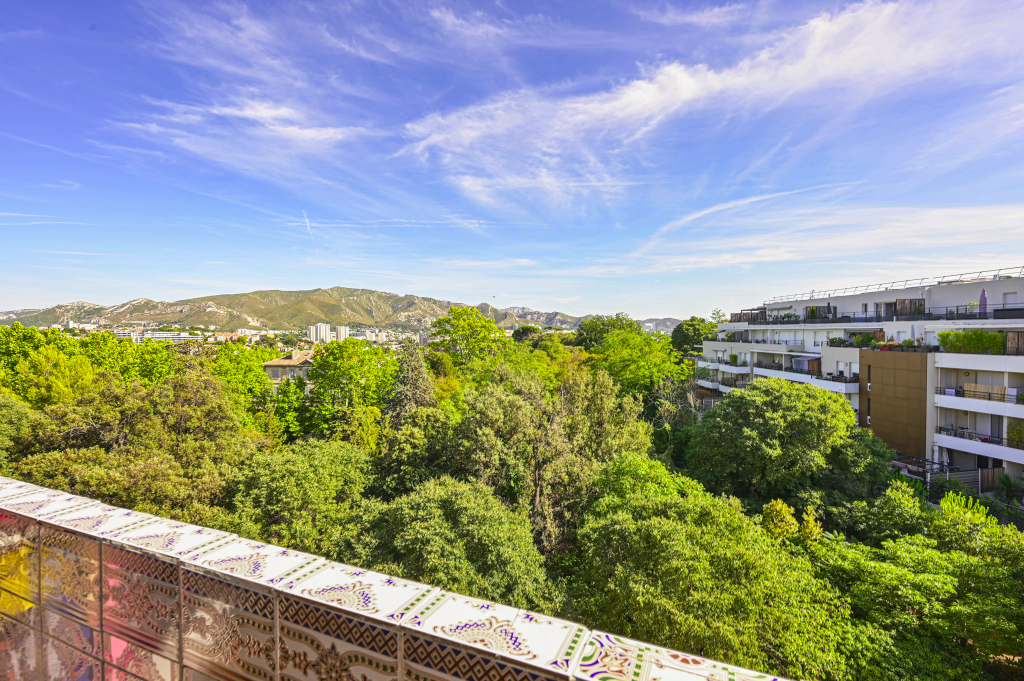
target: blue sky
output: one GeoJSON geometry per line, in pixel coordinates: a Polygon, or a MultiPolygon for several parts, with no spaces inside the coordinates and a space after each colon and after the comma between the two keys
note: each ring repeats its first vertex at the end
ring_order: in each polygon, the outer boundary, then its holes
{"type": "Polygon", "coordinates": [[[184,2],[94,3],[37,1],[11,4],[0,21],[0,311],[80,300],[111,304],[139,297],[164,300],[267,288],[296,289],[341,285],[578,314],[624,310],[639,317],[700,314],[749,306],[773,296],[811,289],[1024,264],[1024,4],[1016,0],[862,3],[609,1],[485,2],[184,2]]]}

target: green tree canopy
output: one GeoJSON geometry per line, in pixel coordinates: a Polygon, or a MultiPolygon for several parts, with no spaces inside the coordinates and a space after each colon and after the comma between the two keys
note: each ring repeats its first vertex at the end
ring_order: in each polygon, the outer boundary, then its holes
{"type": "Polygon", "coordinates": [[[623,394],[644,396],[651,392],[664,380],[685,378],[690,368],[681,364],[679,354],[673,349],[669,338],[661,334],[649,334],[625,330],[615,330],[607,334],[600,345],[594,348],[594,364],[608,373],[615,380],[623,394]]]}
{"type": "Polygon", "coordinates": [[[463,366],[475,359],[497,352],[506,345],[505,335],[490,318],[486,317],[475,307],[466,307],[452,306],[447,315],[436,320],[432,324],[433,334],[436,340],[431,344],[436,348],[449,354],[457,366],[463,366]]]}
{"type": "Polygon", "coordinates": [[[718,325],[703,318],[693,316],[687,320],[683,321],[673,329],[671,336],[671,342],[674,349],[683,354],[690,354],[698,352],[702,349],[703,341],[713,338],[718,325]]]}
{"type": "Polygon", "coordinates": [[[312,432],[325,433],[333,432],[347,415],[347,410],[356,407],[374,407],[379,409],[389,397],[398,368],[398,361],[393,354],[380,347],[358,339],[348,338],[342,341],[334,341],[318,346],[307,379],[311,385],[309,402],[310,406],[309,424],[312,432]]]}
{"type": "Polygon", "coordinates": [[[421,349],[415,341],[407,341],[402,346],[398,355],[398,367],[394,383],[394,389],[388,397],[383,411],[390,417],[393,426],[397,426],[416,408],[433,406],[436,402],[434,395],[434,386],[429,374],[421,349]]]}
{"type": "Polygon", "coordinates": [[[553,593],[542,566],[543,559],[533,543],[528,518],[505,507],[484,484],[458,481],[444,477],[426,482],[410,494],[399,498],[379,510],[370,520],[364,534],[356,541],[360,564],[390,574],[421,581],[471,596],[494,600],[516,606],[551,612],[554,602],[553,593]]]}
{"type": "Polygon", "coordinates": [[[353,538],[355,509],[368,482],[369,456],[365,450],[346,442],[334,441],[308,441],[277,450],[258,452],[245,462],[235,483],[234,507],[238,520],[238,532],[244,536],[342,560],[351,559],[344,551],[353,538]]]}
{"type": "Polygon", "coordinates": [[[576,332],[575,343],[589,351],[600,345],[608,334],[614,331],[622,331],[642,333],[643,329],[640,323],[632,319],[625,313],[620,312],[610,316],[598,315],[581,322],[576,332]]]}
{"type": "Polygon", "coordinates": [[[598,479],[607,493],[596,498],[578,534],[578,551],[569,580],[574,607],[587,625],[685,651],[691,651],[756,669],[765,669],[794,678],[850,678],[847,652],[857,633],[839,591],[817,578],[809,561],[790,554],[740,511],[737,504],[709,495],[695,481],[673,479],[663,468],[632,456],[615,460],[598,479]]]}
{"type": "Polygon", "coordinates": [[[518,328],[513,331],[512,338],[515,342],[527,342],[531,343],[542,333],[540,328],[532,325],[526,325],[518,328]]]}
{"type": "Polygon", "coordinates": [[[869,497],[883,489],[888,480],[891,452],[869,432],[857,428],[853,410],[842,396],[813,386],[774,378],[758,378],[742,391],[734,391],[707,413],[694,428],[683,468],[713,492],[737,495],[757,509],[777,497],[797,506],[830,506],[869,497]]]}
{"type": "Polygon", "coordinates": [[[86,356],[79,355],[67,356],[54,345],[44,345],[32,351],[16,365],[13,386],[16,393],[28,403],[37,409],[56,404],[66,404],[91,390],[97,369],[86,356]]]}
{"type": "Polygon", "coordinates": [[[33,411],[12,395],[0,392],[0,474],[9,475],[8,459],[14,449],[16,442],[27,434],[33,418],[33,411]]]}

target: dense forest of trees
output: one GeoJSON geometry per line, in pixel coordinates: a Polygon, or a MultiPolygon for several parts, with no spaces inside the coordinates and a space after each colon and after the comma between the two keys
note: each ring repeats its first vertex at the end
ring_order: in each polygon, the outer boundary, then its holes
{"type": "Polygon", "coordinates": [[[99,333],[80,339],[20,326],[0,327],[0,467],[3,473],[115,504],[214,527],[477,596],[575,619],[587,625],[744,666],[800,679],[1022,679],[1024,647],[1024,535],[953,493],[936,509],[888,466],[893,452],[860,427],[842,396],[778,379],[758,379],[696,419],[692,370],[679,353],[692,350],[714,325],[695,318],[672,337],[646,334],[625,315],[589,319],[575,335],[525,327],[508,339],[473,308],[455,308],[434,326],[439,341],[428,349],[409,344],[394,352],[353,339],[319,346],[308,380],[285,381],[275,396],[261,366],[277,352],[243,345],[136,344],[99,333]]]}

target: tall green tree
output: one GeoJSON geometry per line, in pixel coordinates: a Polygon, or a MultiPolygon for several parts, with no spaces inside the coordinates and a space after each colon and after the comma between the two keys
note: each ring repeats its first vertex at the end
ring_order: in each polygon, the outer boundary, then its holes
{"type": "Polygon", "coordinates": [[[810,561],[793,555],[769,537],[732,502],[705,492],[695,481],[674,478],[664,467],[639,457],[619,457],[598,477],[597,495],[578,533],[577,555],[569,579],[574,608],[585,624],[682,651],[688,651],[798,679],[852,679],[849,652],[854,645],[864,643],[838,590],[816,577],[810,561]]]}
{"type": "Polygon", "coordinates": [[[682,364],[678,352],[674,350],[668,337],[661,334],[649,334],[625,330],[616,330],[607,334],[599,345],[592,350],[596,356],[593,361],[596,366],[605,371],[615,380],[623,394],[646,396],[665,380],[686,378],[690,370],[690,366],[682,364]]]}
{"type": "Polygon", "coordinates": [[[777,498],[801,508],[811,505],[818,507],[838,505],[874,496],[887,485],[892,452],[868,431],[858,429],[852,408],[842,396],[810,385],[772,378],[758,378],[742,391],[732,391],[694,426],[683,468],[713,492],[737,495],[757,508],[777,498]]]}
{"type": "Polygon", "coordinates": [[[505,335],[490,318],[486,317],[475,307],[464,307],[452,306],[447,315],[436,320],[432,324],[433,334],[436,340],[431,344],[436,348],[450,355],[457,366],[463,366],[475,359],[498,352],[507,344],[505,335]]]}
{"type": "Polygon", "coordinates": [[[54,345],[44,345],[32,351],[16,365],[12,382],[14,391],[29,404],[37,409],[60,403],[69,403],[91,389],[95,378],[96,368],[87,357],[80,355],[67,356],[54,345]]]}
{"type": "Polygon", "coordinates": [[[390,418],[393,426],[398,426],[410,412],[422,407],[430,407],[435,405],[434,386],[429,374],[422,352],[418,344],[413,341],[407,341],[402,346],[398,354],[398,367],[395,378],[394,389],[387,398],[383,410],[390,418]]]}
{"type": "Polygon", "coordinates": [[[543,559],[533,543],[528,518],[502,504],[485,485],[458,481],[444,477],[424,483],[413,492],[382,507],[372,516],[357,540],[358,564],[390,574],[421,581],[474,597],[493,600],[519,607],[551,612],[557,599],[542,566],[543,559]]]}
{"type": "Polygon", "coordinates": [[[16,443],[27,434],[33,419],[33,411],[26,405],[12,395],[0,392],[0,475],[9,475],[9,458],[13,453],[16,443]]]}
{"type": "Polygon", "coordinates": [[[692,316],[688,320],[684,320],[672,330],[671,342],[674,349],[683,354],[690,354],[701,351],[703,342],[714,337],[717,326],[717,322],[710,322],[702,317],[692,316]]]}
{"type": "Polygon", "coordinates": [[[363,449],[345,442],[312,440],[285,448],[258,452],[242,464],[239,476],[234,484],[236,491],[232,503],[238,522],[237,531],[244,536],[342,560],[352,560],[346,551],[355,535],[357,507],[368,482],[369,454],[363,449]]]}
{"type": "Polygon", "coordinates": [[[632,319],[625,313],[620,312],[610,316],[596,315],[581,322],[576,332],[575,343],[589,351],[602,344],[606,336],[614,331],[621,331],[637,333],[643,333],[642,324],[632,319]]]}
{"type": "Polygon", "coordinates": [[[342,341],[334,341],[318,346],[312,365],[306,377],[311,386],[308,399],[309,427],[314,432],[328,434],[334,432],[343,421],[347,420],[349,410],[358,407],[373,407],[379,409],[388,398],[394,384],[394,379],[398,369],[398,362],[394,355],[382,348],[354,338],[348,338],[342,341]]]}

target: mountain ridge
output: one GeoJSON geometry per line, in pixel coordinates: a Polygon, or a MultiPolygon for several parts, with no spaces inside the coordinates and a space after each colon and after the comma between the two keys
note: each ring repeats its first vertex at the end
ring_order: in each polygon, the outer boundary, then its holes
{"type": "MultiPolygon", "coordinates": [[[[257,328],[300,330],[317,323],[326,322],[332,325],[367,326],[396,331],[426,331],[434,320],[447,314],[451,307],[470,307],[464,303],[413,295],[338,286],[334,287],[291,291],[269,289],[242,293],[212,295],[174,301],[158,301],[140,297],[110,307],[79,300],[43,309],[27,308],[0,312],[0,326],[19,322],[24,325],[47,326],[68,321],[106,325],[152,323],[186,326],[213,326],[220,329],[257,328]]],[[[474,306],[501,328],[512,328],[528,324],[571,330],[594,315],[575,316],[560,312],[544,312],[521,306],[497,308],[486,302],[474,306]]],[[[666,322],[668,317],[649,321],[666,322]]]]}

